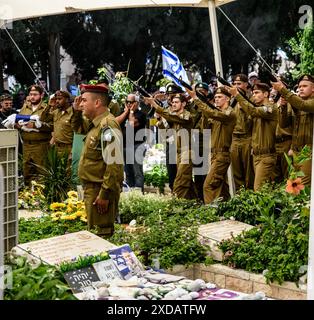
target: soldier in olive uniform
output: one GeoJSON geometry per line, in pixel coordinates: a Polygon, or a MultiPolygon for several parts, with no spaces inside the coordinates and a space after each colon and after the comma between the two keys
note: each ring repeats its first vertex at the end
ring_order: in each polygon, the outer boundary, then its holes
{"type": "MultiPolygon", "coordinates": [[[[206,145],[204,149],[204,130],[209,129],[210,127],[210,123],[208,120],[198,108],[198,107],[194,105],[195,112],[194,119],[194,125],[193,129],[195,129],[193,137],[193,143],[192,148],[195,152],[194,153],[195,156],[193,160],[193,164],[195,172],[194,176],[194,180],[198,195],[198,199],[203,202],[204,200],[203,186],[207,175],[208,169],[208,159],[209,151],[206,145]],[[198,163],[199,159],[202,159],[201,162],[198,163]]],[[[210,103],[214,95],[210,92],[208,84],[204,82],[200,82],[195,85],[194,89],[207,98],[210,103]]],[[[207,142],[208,148],[209,146],[207,142]]]]}
{"type": "MultiPolygon", "coordinates": [[[[288,164],[284,154],[288,154],[291,147],[292,139],[292,121],[288,120],[288,126],[283,128],[280,127],[280,121],[278,118],[278,122],[276,130],[276,148],[277,160],[276,165],[274,169],[274,180],[279,183],[283,181],[284,179],[288,177],[288,164]]],[[[287,108],[287,119],[292,119],[292,109],[290,104],[288,104],[286,100],[282,97],[280,97],[277,103],[279,114],[279,119],[282,108],[287,108]]]]}
{"type": "Polygon", "coordinates": [[[49,119],[53,121],[53,129],[52,138],[49,144],[55,145],[57,150],[58,154],[62,154],[67,153],[69,156],[69,160],[71,159],[71,155],[73,138],[74,132],[72,127],[73,115],[73,109],[70,100],[71,98],[69,93],[65,91],[59,90],[55,93],[54,97],[56,101],[56,108],[50,112],[46,112],[42,114],[41,119],[42,121],[46,121],[49,119]]]}
{"type": "Polygon", "coordinates": [[[209,106],[197,98],[196,92],[187,90],[190,95],[194,100],[195,104],[205,117],[212,120],[211,124],[212,128],[211,137],[211,167],[209,172],[206,177],[203,188],[204,190],[204,201],[206,205],[221,197],[225,200],[229,197],[229,188],[226,179],[228,170],[230,163],[230,149],[232,138],[232,134],[236,121],[236,116],[234,111],[230,106],[230,95],[222,86],[216,90],[214,97],[216,105],[220,110],[210,108],[209,106]]]}
{"type": "Polygon", "coordinates": [[[178,198],[193,199],[197,198],[196,189],[192,177],[192,168],[193,170],[191,155],[191,130],[193,126],[193,120],[190,113],[184,109],[186,102],[185,98],[180,94],[176,94],[171,97],[171,110],[166,110],[156,104],[153,98],[144,99],[149,102],[158,114],[164,118],[172,127],[176,132],[177,140],[176,138],[177,158],[177,173],[174,181],[173,192],[178,198]]]}
{"type": "Polygon", "coordinates": [[[271,180],[276,162],[275,136],[278,118],[278,110],[276,106],[269,101],[269,93],[270,89],[268,85],[263,83],[254,84],[252,100],[255,102],[255,106],[239,94],[237,87],[230,88],[226,88],[236,99],[238,101],[245,112],[252,117],[253,121],[252,136],[252,144],[254,168],[255,173],[254,186],[255,191],[259,189],[265,182],[271,180]]]}
{"type": "MultiPolygon", "coordinates": [[[[300,152],[302,148],[306,145],[312,148],[313,140],[313,124],[314,102],[314,77],[310,75],[302,75],[298,82],[298,95],[291,92],[285,87],[284,83],[280,81],[272,83],[274,89],[280,92],[280,93],[291,105],[293,109],[293,128],[291,149],[296,153],[300,152]]],[[[302,183],[309,186],[311,182],[311,159],[302,163],[300,168],[304,173],[305,175],[302,179],[302,183]]],[[[291,123],[291,117],[289,117],[287,108],[282,108],[280,111],[280,126],[285,127],[291,123]]]]}
{"type": "Polygon", "coordinates": [[[74,127],[82,129],[86,136],[79,164],[78,174],[83,186],[85,207],[87,212],[88,226],[90,228],[97,226],[98,235],[108,237],[112,235],[114,231],[114,223],[118,210],[118,205],[123,179],[122,135],[120,126],[108,109],[110,99],[108,95],[108,89],[102,86],[94,85],[83,85],[80,87],[82,95],[74,101],[74,127]],[[82,118],[83,114],[87,119],[82,118]]]}
{"type": "MultiPolygon", "coordinates": [[[[236,114],[236,124],[234,128],[232,140],[231,151],[231,161],[236,191],[242,186],[246,188],[253,188],[254,178],[253,161],[251,153],[252,133],[252,119],[250,115],[246,113],[238,102],[235,99],[230,103],[235,105],[234,109],[236,114]]],[[[240,90],[248,97],[248,77],[243,74],[238,74],[234,77],[233,84],[240,90]]]]}
{"type": "MultiPolygon", "coordinates": [[[[37,128],[35,122],[30,121],[25,125],[16,124],[14,128],[21,129],[21,135],[23,142],[23,172],[25,185],[28,185],[35,176],[36,175],[42,173],[41,167],[45,166],[45,161],[51,137],[52,125],[52,121],[42,122],[41,128],[37,128]]],[[[47,107],[47,106],[42,100],[44,95],[42,87],[36,85],[32,85],[29,90],[29,101],[25,102],[19,114],[24,115],[37,115],[40,117],[47,107]]]]}

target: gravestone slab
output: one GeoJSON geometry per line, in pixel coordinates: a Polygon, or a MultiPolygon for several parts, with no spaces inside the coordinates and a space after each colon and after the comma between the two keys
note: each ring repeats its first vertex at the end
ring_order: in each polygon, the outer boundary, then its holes
{"type": "Polygon", "coordinates": [[[248,224],[233,220],[225,220],[223,221],[215,222],[203,225],[200,226],[198,231],[199,237],[199,241],[210,246],[211,250],[209,254],[213,259],[218,261],[222,261],[223,255],[222,251],[218,247],[219,243],[223,240],[227,240],[240,234],[244,231],[249,230],[254,227],[248,224]]]}
{"type": "Polygon", "coordinates": [[[31,255],[41,259],[45,262],[52,265],[57,265],[64,261],[69,261],[79,256],[94,255],[116,248],[117,246],[88,231],[81,231],[79,232],[71,233],[60,236],[50,238],[17,245],[18,248],[30,253],[31,255]]]}

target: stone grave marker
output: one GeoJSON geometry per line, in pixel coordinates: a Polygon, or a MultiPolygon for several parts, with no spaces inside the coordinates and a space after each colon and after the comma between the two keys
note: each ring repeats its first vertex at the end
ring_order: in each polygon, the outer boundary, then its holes
{"type": "Polygon", "coordinates": [[[213,259],[218,261],[222,261],[223,255],[222,251],[218,247],[218,245],[222,240],[231,239],[233,234],[234,237],[240,234],[244,231],[249,230],[254,227],[248,224],[233,220],[225,220],[223,221],[215,222],[203,225],[200,226],[198,231],[199,237],[199,241],[210,246],[211,250],[209,253],[213,259]]]}
{"type": "Polygon", "coordinates": [[[71,233],[59,236],[17,245],[17,248],[22,249],[23,251],[43,260],[43,262],[53,265],[57,265],[64,261],[70,261],[78,256],[95,255],[116,248],[117,246],[88,231],[81,231],[79,232],[71,233]]]}

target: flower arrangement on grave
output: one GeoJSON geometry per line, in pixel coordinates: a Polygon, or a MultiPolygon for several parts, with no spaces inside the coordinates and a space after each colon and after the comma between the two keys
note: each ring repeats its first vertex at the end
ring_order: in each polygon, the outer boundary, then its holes
{"type": "Polygon", "coordinates": [[[78,219],[84,222],[87,222],[87,215],[85,210],[85,206],[83,201],[78,199],[78,195],[76,191],[70,191],[67,193],[68,197],[65,201],[61,202],[55,202],[51,204],[50,204],[49,208],[51,212],[50,216],[53,221],[66,220],[78,220],[78,219]]]}
{"type": "Polygon", "coordinates": [[[46,199],[43,193],[44,185],[40,184],[35,181],[31,181],[31,185],[30,187],[26,187],[21,191],[19,192],[18,201],[18,209],[36,210],[45,208],[47,204],[46,199]]]}

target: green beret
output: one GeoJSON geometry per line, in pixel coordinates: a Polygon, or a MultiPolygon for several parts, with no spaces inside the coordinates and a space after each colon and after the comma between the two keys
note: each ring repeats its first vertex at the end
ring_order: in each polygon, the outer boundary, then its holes
{"type": "Polygon", "coordinates": [[[208,91],[209,91],[209,86],[208,84],[204,82],[199,82],[201,83],[197,83],[195,86],[195,89],[199,89],[202,88],[208,91]]]}

